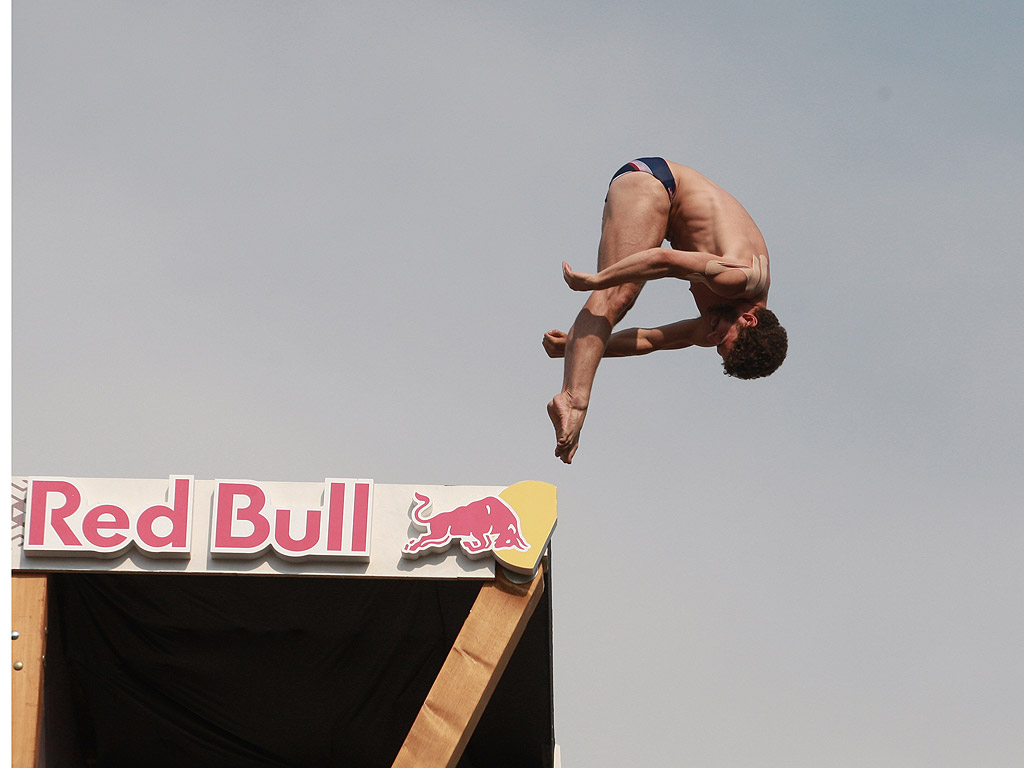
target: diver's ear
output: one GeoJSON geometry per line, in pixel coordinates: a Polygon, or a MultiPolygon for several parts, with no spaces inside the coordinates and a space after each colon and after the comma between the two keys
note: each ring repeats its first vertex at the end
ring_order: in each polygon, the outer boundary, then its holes
{"type": "Polygon", "coordinates": [[[745,327],[753,327],[758,325],[758,320],[757,315],[751,312],[744,312],[739,315],[740,324],[745,327]]]}

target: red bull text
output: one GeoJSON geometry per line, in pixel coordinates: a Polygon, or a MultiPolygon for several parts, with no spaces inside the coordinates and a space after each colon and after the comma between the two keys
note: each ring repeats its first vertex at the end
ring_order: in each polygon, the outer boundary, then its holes
{"type": "MultiPolygon", "coordinates": [[[[156,498],[143,503],[128,503],[116,495],[86,502],[84,490],[73,480],[58,478],[28,480],[24,549],[25,555],[115,557],[134,545],[147,556],[190,558],[194,508],[195,482],[191,476],[171,476],[164,499],[156,498]]],[[[324,485],[322,506],[301,508],[274,503],[266,485],[250,481],[216,481],[214,488],[209,553],[214,557],[256,558],[268,550],[286,558],[336,559],[364,561],[369,559],[373,496],[373,480],[327,480],[324,485]]]]}

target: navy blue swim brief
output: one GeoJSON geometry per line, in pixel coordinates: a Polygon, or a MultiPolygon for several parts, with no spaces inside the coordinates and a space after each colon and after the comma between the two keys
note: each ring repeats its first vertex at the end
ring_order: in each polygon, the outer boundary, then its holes
{"type": "Polygon", "coordinates": [[[665,187],[671,202],[676,190],[674,177],[665,160],[660,157],[647,157],[637,159],[622,166],[613,176],[611,181],[626,173],[640,171],[649,173],[660,181],[665,187]]]}

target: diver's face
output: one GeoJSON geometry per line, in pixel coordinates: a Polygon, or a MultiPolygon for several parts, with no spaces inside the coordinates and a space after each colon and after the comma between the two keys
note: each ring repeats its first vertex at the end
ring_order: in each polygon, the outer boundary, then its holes
{"type": "Polygon", "coordinates": [[[711,329],[707,337],[709,343],[714,344],[719,355],[724,358],[730,353],[742,328],[758,324],[756,316],[749,312],[739,313],[734,307],[727,305],[712,307],[709,311],[709,318],[711,322],[711,329]]]}

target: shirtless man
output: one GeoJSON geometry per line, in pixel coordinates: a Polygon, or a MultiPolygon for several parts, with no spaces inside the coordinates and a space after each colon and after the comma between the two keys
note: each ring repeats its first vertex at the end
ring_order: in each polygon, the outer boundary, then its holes
{"type": "Polygon", "coordinates": [[[547,406],[556,434],[555,456],[570,464],[578,446],[598,364],[602,357],[639,355],[662,349],[678,349],[693,346],[718,348],[726,374],[746,379],[770,375],[781,365],[787,350],[786,332],[766,305],[770,281],[767,247],[756,224],[735,198],[695,170],[658,158],[644,158],[625,165],[613,176],[605,203],[596,274],[579,273],[563,262],[563,277],[572,289],[592,292],[568,334],[555,330],[546,333],[543,344],[550,357],[565,357],[562,389],[547,406]],[[655,328],[635,328],[612,333],[614,327],[632,306],[646,281],[669,277],[687,280],[700,316],[655,328]],[[667,240],[672,248],[660,247],[667,240]]]}

